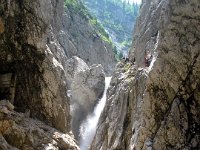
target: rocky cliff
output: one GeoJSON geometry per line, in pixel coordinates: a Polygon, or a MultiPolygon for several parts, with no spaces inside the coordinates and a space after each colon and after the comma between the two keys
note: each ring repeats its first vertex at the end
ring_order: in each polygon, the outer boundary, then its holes
{"type": "Polygon", "coordinates": [[[107,74],[111,74],[116,63],[114,51],[111,43],[107,34],[102,27],[98,26],[95,22],[94,24],[94,19],[89,13],[85,7],[80,0],[75,0],[73,1],[69,0],[65,0],[65,12],[63,16],[63,32],[60,33],[59,37],[59,41],[66,54],[69,59],[73,56],[77,56],[84,60],[88,65],[97,64],[102,64],[102,65],[104,69],[107,74]]]}
{"type": "MultiPolygon", "coordinates": [[[[104,42],[102,38],[97,38],[94,29],[85,18],[81,14],[74,11],[67,7],[64,8],[63,0],[37,0],[33,1],[25,0],[6,0],[0,2],[0,142],[0,149],[6,150],[11,149],[76,149],[78,148],[71,132],[70,100],[67,96],[67,92],[73,75],[68,74],[69,68],[67,59],[75,55],[80,56],[90,64],[95,63],[102,63],[107,73],[110,74],[115,63],[114,54],[112,51],[112,47],[108,42],[104,42]],[[12,105],[12,109],[7,109],[12,105]],[[41,122],[36,120],[41,120],[41,122]]],[[[103,89],[98,93],[94,93],[99,97],[103,89]]],[[[84,68],[85,62],[83,62],[81,67],[84,68]]]]}
{"type": "Polygon", "coordinates": [[[200,8],[200,2],[196,0],[143,0],[140,13],[135,29],[133,45],[129,55],[130,61],[123,62],[119,63],[111,82],[111,86],[109,90],[106,105],[99,122],[97,132],[90,149],[93,150],[99,149],[104,150],[128,150],[153,149],[158,150],[163,149],[183,149],[185,150],[200,149],[200,118],[200,55],[199,43],[200,29],[200,8]]]}
{"type": "Polygon", "coordinates": [[[1,2],[0,9],[1,16],[0,18],[1,22],[0,49],[0,63],[1,67],[0,71],[2,80],[6,77],[9,79],[8,88],[6,88],[6,83],[2,82],[1,99],[10,99],[10,94],[13,93],[14,97],[13,102],[17,111],[24,112],[29,109],[31,117],[36,117],[59,129],[60,130],[65,132],[70,130],[70,125],[69,120],[70,120],[68,100],[65,93],[66,93],[65,77],[62,64],[65,60],[64,50],[61,48],[56,37],[62,28],[61,18],[63,11],[63,0],[56,1],[52,0],[53,1],[37,1],[31,2],[27,0],[19,1],[7,1],[1,2]],[[14,87],[15,91],[11,91],[12,87],[14,87]]]}
{"type": "Polygon", "coordinates": [[[0,118],[1,138],[0,149],[6,150],[9,149],[44,149],[52,144],[53,149],[63,149],[63,146],[59,146],[59,141],[67,147],[74,149],[78,149],[73,138],[68,135],[71,130],[70,119],[71,119],[70,112],[69,99],[67,98],[66,79],[64,71],[63,64],[66,60],[65,52],[60,45],[57,39],[58,35],[61,31],[62,28],[63,0],[47,0],[39,1],[41,0],[32,1],[26,0],[12,1],[9,0],[0,2],[0,88],[0,102],[8,100],[14,105],[15,111],[11,110],[7,111],[8,106],[2,103],[0,118]],[[38,119],[45,123],[40,123],[37,119],[38,119]]]}
{"type": "Polygon", "coordinates": [[[132,39],[133,25],[134,25],[139,12],[139,6],[137,3],[133,3],[133,1],[115,0],[105,0],[107,1],[101,0],[83,0],[83,1],[91,13],[92,14],[96,16],[97,18],[102,24],[107,31],[108,31],[111,38],[117,49],[120,52],[127,57],[128,51],[130,48],[132,39]]]}
{"type": "Polygon", "coordinates": [[[20,113],[12,111],[14,107],[9,101],[5,100],[1,100],[0,103],[0,133],[1,131],[0,138],[0,149],[3,150],[42,150],[46,149],[57,150],[61,149],[62,150],[66,149],[73,150],[77,150],[79,149],[74,139],[73,139],[71,134],[65,134],[47,125],[43,122],[39,121],[35,119],[29,118],[29,114],[28,112],[24,113],[20,113]]]}

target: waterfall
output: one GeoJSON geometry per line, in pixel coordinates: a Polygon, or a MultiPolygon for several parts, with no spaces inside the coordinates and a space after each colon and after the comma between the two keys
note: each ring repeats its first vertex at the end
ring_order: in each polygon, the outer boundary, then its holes
{"type": "Polygon", "coordinates": [[[102,112],[106,102],[106,96],[107,90],[110,84],[111,78],[112,77],[106,77],[105,80],[105,87],[103,95],[99,102],[95,108],[92,114],[88,115],[88,116],[85,122],[82,123],[80,130],[81,134],[80,145],[80,150],[88,150],[89,147],[95,135],[98,122],[99,118],[100,118],[101,112],[102,112]]]}
{"type": "Polygon", "coordinates": [[[154,54],[152,60],[150,64],[150,67],[149,65],[147,72],[148,70],[148,73],[152,70],[155,62],[157,58],[157,54],[154,54]]]}

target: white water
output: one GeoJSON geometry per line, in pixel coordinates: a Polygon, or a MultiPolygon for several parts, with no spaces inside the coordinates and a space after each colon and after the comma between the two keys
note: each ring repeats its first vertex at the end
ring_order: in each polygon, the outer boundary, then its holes
{"type": "Polygon", "coordinates": [[[101,99],[95,108],[93,113],[88,116],[86,120],[81,126],[80,130],[81,134],[80,145],[80,150],[88,150],[91,143],[93,139],[96,132],[96,130],[99,118],[100,118],[101,112],[102,112],[106,102],[106,96],[107,90],[110,84],[111,78],[112,77],[106,77],[105,80],[105,87],[103,95],[101,99]]]}

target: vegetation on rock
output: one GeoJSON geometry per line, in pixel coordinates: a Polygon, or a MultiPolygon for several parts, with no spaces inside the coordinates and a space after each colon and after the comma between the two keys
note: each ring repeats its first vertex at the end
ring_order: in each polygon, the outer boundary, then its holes
{"type": "MultiPolygon", "coordinates": [[[[122,0],[84,0],[85,3],[88,8],[93,15],[97,17],[100,22],[102,23],[103,27],[107,30],[111,37],[117,48],[117,51],[122,51],[124,55],[128,53],[127,52],[130,47],[132,40],[132,38],[133,26],[138,15],[139,11],[139,5],[136,3],[132,3],[122,0]]],[[[119,56],[120,52],[118,52],[119,56]]]]}
{"type": "Polygon", "coordinates": [[[65,7],[67,7],[67,8],[75,13],[78,13],[79,14],[85,19],[89,22],[89,24],[95,28],[95,31],[98,35],[99,36],[105,41],[111,44],[112,44],[111,39],[110,39],[108,34],[104,29],[102,25],[98,22],[96,18],[91,15],[87,9],[83,4],[81,1],[77,0],[64,0],[65,7]]]}

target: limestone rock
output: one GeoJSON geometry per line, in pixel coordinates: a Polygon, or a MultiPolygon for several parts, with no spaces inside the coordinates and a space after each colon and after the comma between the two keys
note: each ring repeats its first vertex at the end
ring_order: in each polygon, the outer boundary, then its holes
{"type": "Polygon", "coordinates": [[[146,90],[145,89],[145,83],[147,79],[147,75],[145,69],[137,70],[136,66],[130,62],[124,63],[126,62],[120,62],[117,66],[108,91],[106,105],[102,114],[101,115],[98,126],[96,134],[90,149],[94,150],[99,149],[106,150],[119,149],[126,150],[126,147],[133,132],[131,129],[132,117],[136,115],[136,108],[140,106],[143,95],[142,91],[146,90]],[[137,97],[138,101],[136,102],[131,99],[137,97]],[[135,90],[138,89],[138,91],[135,90]]]}
{"type": "MultiPolygon", "coordinates": [[[[74,44],[72,42],[77,41],[74,37],[70,36],[71,39],[65,37],[77,31],[80,33],[88,27],[89,27],[89,23],[84,21],[79,15],[68,11],[64,15],[63,0],[37,0],[31,1],[27,0],[13,1],[8,0],[0,2],[0,82],[0,100],[7,99],[15,106],[14,110],[23,113],[25,119],[36,118],[55,128],[61,132],[68,133],[71,131],[70,101],[67,96],[68,84],[70,84],[67,80],[69,74],[67,74],[68,69],[66,63],[69,58],[79,53],[83,55],[87,50],[87,58],[93,54],[97,55],[92,60],[98,59],[109,63],[111,59],[111,64],[114,65],[112,57],[112,49],[108,49],[105,43],[102,44],[102,40],[98,40],[98,42],[91,47],[88,46],[94,41],[86,34],[88,38],[79,37],[78,43],[74,44]],[[82,20],[86,26],[80,27],[80,23],[82,20]],[[68,22],[73,24],[73,27],[69,28],[68,29],[68,22]],[[78,20],[72,21],[74,16],[78,16],[78,20]],[[101,52],[101,58],[96,57],[101,52]],[[71,19],[65,17],[67,15],[71,16],[71,19]],[[88,45],[83,49],[84,44],[88,45]],[[97,50],[103,49],[103,51],[99,51],[97,50]],[[98,48],[94,50],[95,46],[98,48]],[[77,50],[77,53],[73,52],[77,50]]],[[[11,137],[10,142],[4,134],[3,136],[8,143],[12,142],[12,136],[17,137],[15,143],[10,144],[14,146],[24,145],[26,135],[28,131],[21,131],[21,126],[15,126],[11,125],[11,132],[9,132],[8,137],[11,137]]],[[[0,117],[6,115],[10,116],[10,108],[6,106],[3,106],[3,113],[0,113],[0,117]]],[[[40,139],[40,131],[36,131],[37,136],[33,138],[40,139]]],[[[40,149],[35,145],[34,148],[26,148],[29,149],[40,149]]],[[[55,146],[50,143],[49,147],[55,148],[55,146]]],[[[66,149],[67,145],[63,145],[64,149],[66,149]]],[[[83,69],[85,65],[82,61],[83,69]]],[[[15,120],[11,122],[15,124],[15,120]]],[[[59,142],[62,144],[64,140],[59,142]]],[[[113,67],[108,66],[112,69],[113,67]]]]}
{"type": "Polygon", "coordinates": [[[15,110],[22,112],[25,112],[26,108],[30,110],[30,116],[44,121],[50,125],[55,127],[61,131],[65,132],[70,131],[70,118],[69,105],[66,93],[66,77],[64,73],[62,64],[67,58],[57,39],[57,36],[60,31],[62,26],[61,19],[63,12],[63,1],[47,0],[42,1],[38,0],[34,1],[10,1],[9,5],[6,1],[2,1],[0,5],[1,15],[1,23],[6,24],[4,27],[4,31],[0,37],[0,77],[7,74],[11,74],[11,82],[14,78],[16,82],[11,83],[7,86],[5,83],[6,88],[3,88],[13,94],[9,100],[13,98],[14,102],[15,110]]]}
{"type": "Polygon", "coordinates": [[[75,74],[81,71],[88,70],[89,68],[88,66],[83,60],[76,56],[73,56],[73,57],[66,61],[64,65],[65,70],[66,74],[67,81],[67,85],[70,89],[71,85],[71,82],[74,80],[75,74]]]}
{"type": "Polygon", "coordinates": [[[63,15],[63,27],[64,25],[62,32],[60,32],[59,37],[59,42],[65,51],[65,52],[69,59],[73,56],[77,56],[82,59],[90,66],[94,64],[101,64],[107,74],[111,74],[113,71],[116,61],[114,54],[112,45],[108,42],[104,40],[98,32],[102,32],[103,31],[98,31],[91,23],[92,18],[90,18],[90,14],[86,14],[88,13],[86,9],[83,5],[81,1],[82,0],[75,0],[76,6],[79,10],[79,11],[70,6],[65,6],[65,11],[63,15]]]}
{"type": "Polygon", "coordinates": [[[92,112],[94,107],[97,103],[98,101],[101,97],[103,93],[105,85],[105,74],[101,65],[92,65],[89,69],[81,71],[76,73],[73,81],[71,87],[72,96],[71,100],[72,108],[72,129],[75,136],[78,140],[79,134],[79,128],[82,122],[86,117],[88,114],[92,112]]]}
{"type": "Polygon", "coordinates": [[[111,82],[111,86],[108,92],[108,99],[103,113],[100,118],[98,126],[97,133],[91,146],[92,150],[100,149],[105,150],[112,150],[116,149],[125,150],[150,150],[171,149],[175,150],[182,149],[186,150],[199,149],[200,135],[199,129],[200,125],[200,120],[198,116],[200,116],[200,87],[200,53],[198,36],[200,36],[199,27],[200,9],[198,9],[200,2],[195,0],[186,1],[172,0],[144,0],[141,9],[141,13],[136,24],[132,49],[130,50],[129,57],[131,61],[136,60],[136,66],[127,67],[127,65],[122,63],[118,64],[116,72],[111,82]],[[150,66],[146,68],[144,61],[147,50],[153,57],[150,66]],[[130,69],[135,70],[132,74],[130,69]]]}
{"type": "Polygon", "coordinates": [[[70,135],[62,133],[55,129],[39,121],[29,118],[25,118],[23,114],[21,113],[14,112],[9,116],[4,114],[4,118],[0,118],[0,128],[1,132],[0,137],[0,149],[5,150],[36,150],[34,149],[41,150],[48,149],[57,150],[61,150],[65,149],[72,150],[77,150],[79,149],[74,139],[70,135]]]}

